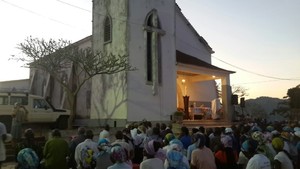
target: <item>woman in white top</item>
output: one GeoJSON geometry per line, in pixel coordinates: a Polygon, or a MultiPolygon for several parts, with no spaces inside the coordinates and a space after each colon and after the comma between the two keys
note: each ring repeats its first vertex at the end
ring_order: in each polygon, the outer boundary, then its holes
{"type": "Polygon", "coordinates": [[[277,137],[272,140],[272,145],[275,150],[277,153],[274,158],[274,168],[277,169],[293,169],[293,164],[289,154],[288,153],[288,152],[283,149],[284,145],[284,141],[281,138],[277,137]]]}

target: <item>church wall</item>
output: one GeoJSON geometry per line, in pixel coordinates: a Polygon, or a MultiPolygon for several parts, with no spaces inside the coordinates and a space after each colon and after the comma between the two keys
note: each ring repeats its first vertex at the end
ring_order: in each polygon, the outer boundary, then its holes
{"type": "MultiPolygon", "coordinates": [[[[127,0],[120,1],[118,0],[94,0],[93,13],[93,49],[95,52],[99,51],[115,55],[124,55],[128,54],[127,47],[126,48],[127,36],[126,34],[127,26],[126,22],[127,18],[127,0]],[[104,20],[107,15],[110,15],[112,22],[112,41],[108,43],[104,43],[104,39],[103,24],[104,20]]],[[[92,79],[91,106],[91,114],[90,118],[99,121],[103,124],[103,120],[109,124],[109,121],[120,120],[126,120],[127,116],[127,106],[126,102],[127,98],[127,94],[126,90],[127,86],[126,77],[126,73],[123,72],[112,75],[98,75],[92,79]]]]}
{"type": "Polygon", "coordinates": [[[130,60],[133,66],[137,67],[136,71],[128,73],[128,121],[138,121],[144,119],[155,121],[165,121],[170,119],[170,115],[176,110],[176,80],[175,41],[174,37],[175,33],[175,2],[172,0],[129,0],[129,20],[128,24],[129,36],[128,42],[129,46],[130,60]],[[161,38],[162,73],[162,84],[158,87],[155,95],[153,95],[153,89],[151,84],[147,84],[146,79],[146,51],[145,42],[146,38],[144,32],[143,27],[147,14],[154,9],[156,8],[162,31],[163,29],[166,33],[161,38]]]}
{"type": "Polygon", "coordinates": [[[176,50],[178,50],[189,55],[196,57],[208,63],[211,63],[211,55],[210,53],[203,44],[199,41],[199,37],[197,35],[188,24],[189,24],[186,20],[182,15],[180,11],[177,11],[176,14],[176,50]]]}

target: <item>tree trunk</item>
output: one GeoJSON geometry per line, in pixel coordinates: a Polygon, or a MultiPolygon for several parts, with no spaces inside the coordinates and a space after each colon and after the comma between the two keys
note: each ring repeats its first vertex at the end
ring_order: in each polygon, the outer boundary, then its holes
{"type": "Polygon", "coordinates": [[[76,95],[71,95],[70,98],[70,115],[68,121],[68,129],[72,129],[76,113],[77,107],[76,101],[77,99],[77,95],[75,94],[76,95]]]}

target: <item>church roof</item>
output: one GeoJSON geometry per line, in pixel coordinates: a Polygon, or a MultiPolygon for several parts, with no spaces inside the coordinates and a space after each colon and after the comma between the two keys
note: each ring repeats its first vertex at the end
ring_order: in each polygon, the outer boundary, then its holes
{"type": "Polygon", "coordinates": [[[180,63],[192,65],[197,66],[204,67],[210,69],[221,71],[224,71],[228,73],[236,73],[233,71],[231,71],[223,69],[201,60],[202,59],[199,59],[190,55],[184,53],[180,51],[176,50],[176,61],[180,63]]]}
{"type": "Polygon", "coordinates": [[[215,53],[206,40],[201,36],[199,34],[188,20],[182,12],[181,9],[177,3],[176,2],[177,12],[178,10],[180,15],[181,13],[181,15],[184,19],[187,24],[195,34],[198,38],[198,39],[207,49],[211,54],[215,53]]]}

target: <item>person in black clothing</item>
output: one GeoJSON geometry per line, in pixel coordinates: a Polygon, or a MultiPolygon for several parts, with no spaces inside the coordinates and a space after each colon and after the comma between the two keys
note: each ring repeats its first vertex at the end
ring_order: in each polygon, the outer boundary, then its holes
{"type": "Polygon", "coordinates": [[[85,135],[86,129],[83,127],[79,127],[78,129],[77,136],[76,136],[70,141],[69,146],[70,152],[69,167],[73,169],[76,169],[77,167],[77,165],[74,157],[75,153],[75,150],[78,144],[82,142],[86,139],[85,135]]]}

